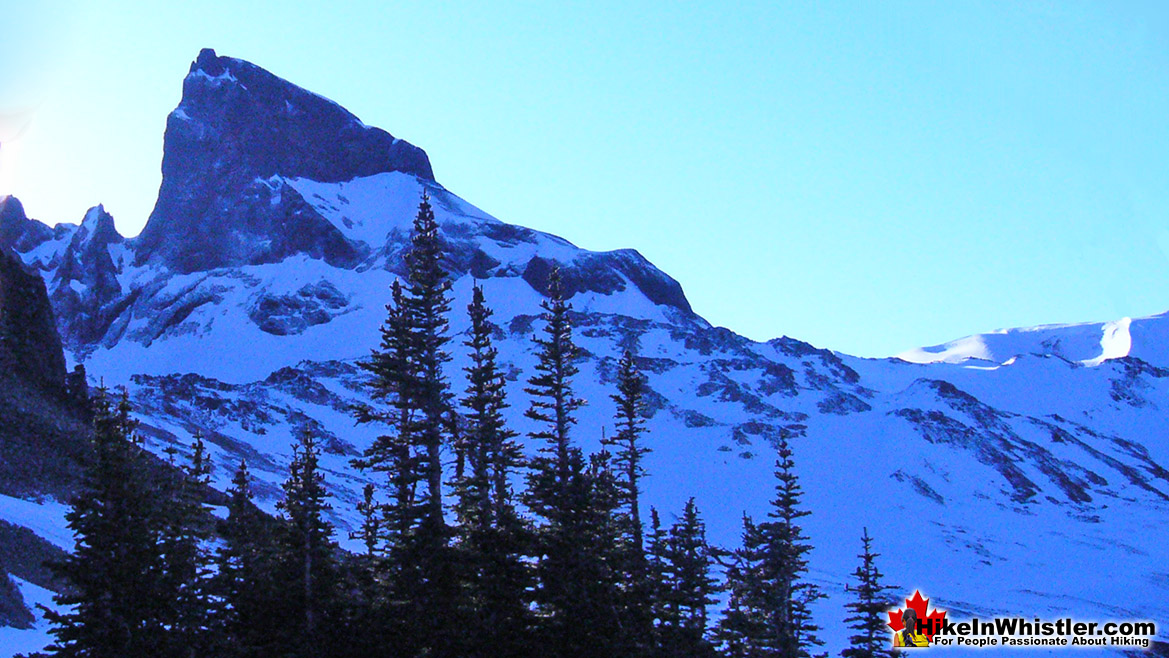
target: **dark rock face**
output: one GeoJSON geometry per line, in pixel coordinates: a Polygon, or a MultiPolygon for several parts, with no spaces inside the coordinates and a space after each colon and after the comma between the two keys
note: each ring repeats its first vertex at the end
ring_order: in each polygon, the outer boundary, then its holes
{"type": "Polygon", "coordinates": [[[112,217],[99,205],[88,212],[63,254],[54,279],[53,303],[59,314],[65,318],[65,339],[72,344],[82,344],[99,339],[109,321],[107,308],[123,293],[117,277],[121,265],[114,263],[109,250],[110,245],[123,243],[124,239],[117,231],[112,217]]]}
{"type": "Polygon", "coordinates": [[[48,562],[66,558],[65,552],[35,534],[32,530],[0,520],[0,555],[4,555],[0,562],[5,572],[49,590],[60,591],[65,587],[65,582],[48,567],[48,562]]]}
{"type": "Polygon", "coordinates": [[[6,251],[0,251],[0,366],[20,375],[23,380],[43,391],[65,391],[66,368],[61,343],[43,280],[38,276],[27,272],[21,262],[6,251]]]}
{"type": "Polygon", "coordinates": [[[12,249],[23,253],[52,238],[53,234],[51,229],[44,225],[28,218],[20,201],[12,196],[0,197],[0,250],[12,249]]]}
{"type": "Polygon", "coordinates": [[[33,627],[35,618],[24,602],[23,598],[18,587],[7,573],[0,577],[0,625],[21,629],[29,629],[33,627]]]}
{"type": "MultiPolygon", "coordinates": [[[[65,370],[66,364],[44,284],[40,277],[30,273],[7,251],[0,251],[0,494],[15,496],[37,495],[50,492],[62,499],[73,491],[78,481],[80,455],[84,448],[87,423],[84,405],[79,399],[80,389],[70,390],[65,370]]],[[[14,571],[11,564],[0,563],[0,568],[29,579],[27,575],[14,571]]],[[[0,533],[0,552],[8,551],[0,533]]]]}
{"type": "Polygon", "coordinates": [[[354,249],[335,229],[289,190],[260,190],[272,176],[304,177],[323,182],[336,182],[395,170],[433,181],[433,173],[426,152],[377,128],[368,127],[339,105],[302,89],[250,63],[203,50],[184,81],[183,100],[169,117],[164,141],[163,180],[155,208],[137,243],[136,260],[140,263],[155,259],[180,272],[202,271],[227,266],[274,262],[303,249],[306,242],[325,244],[317,255],[335,264],[350,258],[354,249]],[[258,204],[239,209],[239,199],[272,200],[279,196],[274,208],[261,210],[258,204]],[[247,246],[275,242],[257,252],[247,246]]]}
{"type": "Polygon", "coordinates": [[[1110,367],[1121,372],[1111,378],[1111,390],[1110,394],[1113,400],[1140,408],[1157,405],[1148,398],[1148,392],[1152,387],[1149,380],[1169,377],[1169,370],[1157,367],[1135,357],[1127,356],[1122,358],[1113,360],[1110,367]]]}
{"type": "Polygon", "coordinates": [[[286,335],[303,333],[309,327],[327,323],[335,316],[347,311],[348,299],[329,282],[322,280],[319,284],[305,286],[292,295],[274,295],[266,294],[259,298],[248,314],[261,330],[274,335],[286,335]]]}
{"type": "MultiPolygon", "coordinates": [[[[295,191],[276,179],[273,183],[257,179],[239,186],[234,193],[218,195],[202,218],[195,220],[161,243],[159,252],[170,267],[184,273],[209,270],[221,267],[234,267],[278,262],[290,256],[302,253],[340,267],[354,267],[363,255],[362,246],[350,243],[338,229],[321,216],[295,191]]],[[[136,260],[143,261],[152,254],[145,230],[138,244],[136,260]]]]}
{"type": "Polygon", "coordinates": [[[21,629],[28,629],[34,626],[35,618],[12,578],[14,576],[53,591],[64,591],[65,584],[46,566],[49,562],[62,560],[67,556],[63,551],[26,528],[0,521],[0,566],[0,626],[8,626],[21,629]]]}
{"type": "Polygon", "coordinates": [[[536,256],[529,261],[522,274],[525,281],[543,295],[547,295],[549,276],[554,265],[559,267],[565,295],[569,297],[582,292],[594,292],[606,295],[625,290],[627,279],[653,303],[672,307],[688,315],[693,313],[690,305],[677,281],[660,271],[634,250],[620,250],[612,252],[585,255],[570,263],[558,263],[536,256]]]}

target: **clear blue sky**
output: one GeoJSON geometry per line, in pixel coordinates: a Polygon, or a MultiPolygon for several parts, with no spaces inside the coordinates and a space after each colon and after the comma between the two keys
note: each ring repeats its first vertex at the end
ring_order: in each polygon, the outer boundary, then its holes
{"type": "Polygon", "coordinates": [[[634,247],[681,282],[697,311],[713,322],[760,340],[784,334],[853,354],[880,356],[1000,327],[1148,315],[1169,309],[1169,3],[992,2],[524,3],[383,2],[305,3],[207,0],[191,3],[0,0],[6,36],[0,45],[0,190],[21,197],[31,215],[50,223],[79,220],[87,206],[104,202],[125,235],[140,231],[157,192],[165,116],[179,101],[182,79],[200,47],[247,59],[347,107],[364,120],[427,149],[442,184],[503,220],[557,233],[590,250],[634,247]]]}

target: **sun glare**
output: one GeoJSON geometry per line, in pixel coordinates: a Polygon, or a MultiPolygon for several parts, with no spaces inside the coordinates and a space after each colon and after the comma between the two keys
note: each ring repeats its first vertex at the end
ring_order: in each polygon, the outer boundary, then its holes
{"type": "Polygon", "coordinates": [[[0,115],[0,195],[9,195],[16,189],[16,173],[21,141],[20,137],[30,123],[32,117],[30,112],[14,112],[0,115]]]}

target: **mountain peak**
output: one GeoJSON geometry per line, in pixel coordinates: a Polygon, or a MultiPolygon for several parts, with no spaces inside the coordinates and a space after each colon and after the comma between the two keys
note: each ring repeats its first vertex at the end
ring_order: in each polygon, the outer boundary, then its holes
{"type": "Polygon", "coordinates": [[[196,59],[192,64],[190,72],[194,73],[198,70],[202,70],[213,75],[218,75],[221,71],[222,65],[214,49],[210,48],[202,48],[196,59]]]}
{"type": "Polygon", "coordinates": [[[80,236],[87,242],[97,241],[103,244],[121,244],[125,238],[117,231],[113,217],[106,210],[102,204],[98,204],[87,211],[80,225],[80,229],[75,239],[80,236]]]}
{"type": "Polygon", "coordinates": [[[21,202],[15,197],[10,195],[0,196],[0,251],[7,249],[13,249],[19,252],[27,251],[51,237],[51,231],[46,226],[28,218],[21,202]]]}
{"type": "MultiPolygon", "coordinates": [[[[157,203],[138,241],[137,262],[158,259],[173,269],[187,272],[254,263],[253,255],[238,250],[238,241],[260,243],[277,238],[265,230],[277,225],[284,231],[329,232],[321,219],[302,212],[300,204],[288,204],[287,215],[257,227],[247,209],[240,209],[235,200],[257,196],[256,184],[276,177],[308,179],[323,182],[339,182],[386,172],[403,172],[431,182],[435,179],[426,152],[380,129],[371,127],[334,102],[299,87],[245,60],[221,56],[206,48],[199,53],[183,83],[183,99],[168,118],[164,141],[163,178],[157,203]]],[[[291,254],[267,249],[259,262],[278,260],[291,254]]]]}
{"type": "Polygon", "coordinates": [[[17,198],[10,195],[0,196],[0,245],[11,247],[24,231],[24,227],[28,220],[21,202],[17,198]]]}

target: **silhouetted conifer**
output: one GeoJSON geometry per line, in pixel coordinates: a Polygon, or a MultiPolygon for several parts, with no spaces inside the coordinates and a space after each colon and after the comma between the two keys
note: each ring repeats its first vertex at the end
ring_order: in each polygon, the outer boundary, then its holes
{"type": "Polygon", "coordinates": [[[537,354],[536,374],[529,379],[529,385],[525,390],[532,398],[525,415],[539,425],[529,436],[541,444],[530,464],[535,478],[544,480],[536,497],[529,501],[535,512],[554,524],[566,505],[562,498],[568,488],[572,467],[570,428],[576,421],[575,412],[585,403],[573,392],[572,379],[579,371],[575,364],[580,352],[572,340],[571,307],[565,298],[558,266],[550,272],[547,300],[541,301],[544,337],[535,339],[537,354]]]}
{"type": "Polygon", "coordinates": [[[887,592],[895,588],[882,583],[883,574],[877,568],[875,560],[880,555],[872,551],[871,540],[865,527],[862,537],[862,553],[857,556],[861,561],[854,573],[858,583],[848,589],[856,597],[845,606],[852,614],[844,620],[856,633],[849,638],[850,645],[840,653],[846,658],[884,658],[897,655],[890,647],[890,636],[885,613],[896,605],[887,592]]]}
{"type": "Polygon", "coordinates": [[[613,451],[613,464],[620,493],[618,513],[618,521],[622,530],[621,536],[622,606],[622,616],[633,655],[648,655],[652,646],[653,624],[651,605],[651,584],[648,577],[640,509],[641,481],[646,475],[641,459],[651,451],[643,444],[646,382],[638,368],[631,352],[626,351],[619,362],[617,378],[617,393],[610,396],[616,405],[616,434],[612,437],[601,442],[613,451]]]}
{"type": "Polygon", "coordinates": [[[357,506],[357,510],[361,518],[361,524],[357,532],[351,534],[351,539],[360,539],[364,548],[364,557],[371,559],[376,555],[379,548],[379,541],[381,537],[382,520],[380,514],[380,507],[375,499],[375,493],[376,487],[372,484],[366,484],[363,489],[363,500],[357,506]]]}
{"type": "Polygon", "coordinates": [[[569,303],[565,299],[559,269],[554,267],[549,276],[548,297],[542,302],[543,336],[535,339],[538,363],[525,391],[532,397],[525,415],[538,425],[529,435],[538,444],[536,455],[531,459],[524,499],[529,509],[542,521],[536,532],[535,554],[539,556],[537,567],[536,609],[540,646],[550,656],[572,656],[591,651],[606,653],[593,637],[599,632],[612,632],[616,610],[608,608],[617,601],[598,602],[597,589],[612,581],[607,574],[597,573],[602,557],[594,545],[601,529],[592,523],[598,509],[593,480],[581,450],[572,444],[569,430],[576,421],[575,413],[584,403],[573,391],[573,378],[577,373],[578,349],[573,342],[569,303]]]}
{"type": "Polygon", "coordinates": [[[284,499],[277,505],[281,512],[281,522],[276,537],[276,586],[283,594],[285,603],[284,610],[287,627],[285,651],[308,658],[326,655],[326,640],[331,637],[330,629],[338,592],[338,570],[335,555],[336,547],[332,539],[333,527],[323,516],[331,507],[327,501],[328,494],[319,464],[320,451],[313,434],[305,429],[293,445],[293,458],[289,467],[289,476],[283,485],[284,499]]]}
{"type": "Polygon", "coordinates": [[[285,594],[275,592],[273,559],[275,555],[272,521],[257,508],[252,500],[251,477],[245,462],[241,461],[228,491],[227,516],[220,528],[222,543],[215,555],[216,572],[212,579],[213,603],[212,607],[215,655],[236,658],[260,658],[275,654],[275,641],[283,634],[278,625],[283,622],[275,612],[285,594]]]}
{"type": "Polygon", "coordinates": [[[654,589],[660,608],[657,632],[662,655],[692,658],[715,656],[713,647],[706,638],[707,608],[715,603],[714,595],[718,590],[718,581],[712,577],[713,553],[705,538],[705,526],[700,517],[694,499],[689,499],[682,515],[665,536],[659,531],[655,532],[653,543],[660,562],[658,581],[660,585],[654,589]]]}
{"type": "Polygon", "coordinates": [[[450,356],[446,353],[450,282],[442,264],[442,243],[429,197],[424,194],[415,218],[409,251],[406,255],[407,274],[405,288],[395,282],[379,347],[363,367],[372,374],[371,393],[378,407],[360,407],[356,411],[358,422],[377,422],[389,426],[391,432],[378,438],[355,464],[387,475],[387,499],[382,504],[381,530],[385,538],[378,569],[385,591],[378,601],[387,629],[387,642],[396,644],[399,656],[458,653],[463,631],[459,611],[465,608],[458,563],[451,554],[451,530],[444,519],[442,454],[450,442],[451,395],[442,369],[450,356]]]}
{"type": "Polygon", "coordinates": [[[171,631],[168,635],[171,645],[167,655],[184,656],[204,656],[210,654],[209,618],[210,606],[209,582],[211,557],[205,545],[213,533],[212,519],[202,504],[203,493],[209,482],[211,467],[202,435],[196,434],[189,463],[180,469],[175,469],[161,474],[154,494],[160,504],[161,525],[158,546],[162,554],[159,599],[169,603],[164,609],[169,610],[169,618],[163,622],[171,631]]]}
{"type": "Polygon", "coordinates": [[[804,579],[807,569],[806,553],[811,549],[797,521],[810,513],[799,508],[802,491],[795,474],[791,451],[786,439],[781,439],[778,450],[776,495],[767,522],[756,524],[748,517],[744,517],[743,546],[734,553],[734,562],[727,572],[727,583],[730,593],[727,611],[717,627],[715,636],[726,656],[781,656],[794,658],[808,656],[811,648],[823,644],[815,634],[819,628],[810,618],[808,605],[823,596],[815,585],[804,579]]]}
{"type": "Polygon", "coordinates": [[[617,406],[616,418],[616,435],[604,442],[613,450],[613,465],[619,476],[618,484],[622,491],[621,506],[624,510],[624,520],[635,559],[643,564],[633,563],[635,568],[644,570],[643,528],[640,517],[639,502],[641,491],[641,480],[647,475],[641,460],[651,451],[643,443],[646,383],[631,353],[626,351],[618,364],[617,393],[610,396],[617,406]]]}
{"type": "Polygon", "coordinates": [[[125,392],[116,407],[112,409],[106,390],[99,390],[93,404],[93,436],[84,471],[81,493],[75,497],[66,518],[75,538],[75,551],[53,568],[70,587],[53,598],[65,611],[46,611],[55,641],[45,650],[52,656],[76,657],[105,656],[179,656],[175,652],[177,631],[170,626],[178,615],[165,556],[159,544],[168,518],[166,500],[157,494],[157,467],[141,447],[125,392]]]}
{"type": "Polygon", "coordinates": [[[492,343],[493,326],[481,287],[475,286],[468,310],[471,322],[470,335],[465,344],[470,348],[471,364],[466,370],[468,386],[463,401],[465,425],[463,441],[468,470],[456,474],[455,490],[460,521],[458,557],[468,581],[469,603],[466,652],[476,656],[520,656],[529,648],[531,623],[527,597],[532,578],[524,556],[530,542],[530,532],[515,507],[509,481],[523,463],[522,449],[515,440],[516,433],[506,426],[503,411],[506,407],[505,382],[496,362],[497,352],[492,343]]]}

